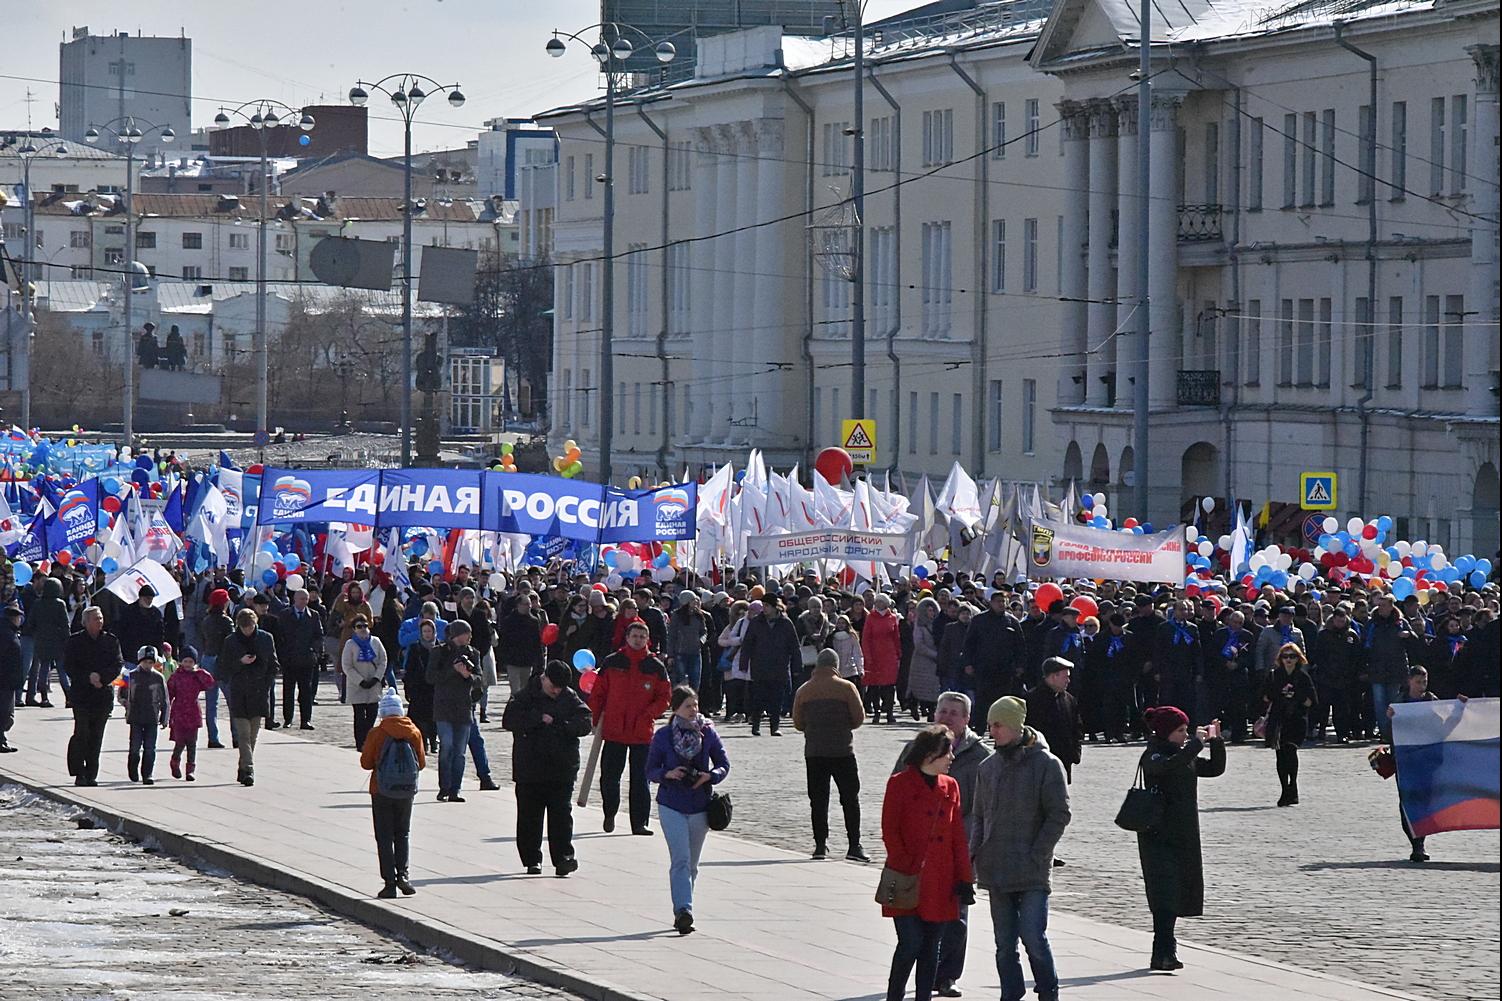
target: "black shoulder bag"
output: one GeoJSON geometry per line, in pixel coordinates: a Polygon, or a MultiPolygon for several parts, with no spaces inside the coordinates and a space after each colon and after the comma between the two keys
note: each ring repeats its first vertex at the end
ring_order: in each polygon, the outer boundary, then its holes
{"type": "Polygon", "coordinates": [[[1165,810],[1165,800],[1160,790],[1146,785],[1142,768],[1139,764],[1134,785],[1128,791],[1115,819],[1116,826],[1129,831],[1145,833],[1155,830],[1162,822],[1165,810]]]}

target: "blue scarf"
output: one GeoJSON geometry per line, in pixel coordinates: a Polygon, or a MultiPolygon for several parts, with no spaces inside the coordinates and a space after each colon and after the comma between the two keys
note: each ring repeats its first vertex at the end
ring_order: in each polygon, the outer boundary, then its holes
{"type": "Polygon", "coordinates": [[[1235,635],[1232,635],[1228,640],[1222,651],[1222,656],[1228,660],[1233,660],[1240,656],[1242,648],[1235,635]]]}
{"type": "Polygon", "coordinates": [[[1195,641],[1195,637],[1187,625],[1176,620],[1172,622],[1174,630],[1173,645],[1192,645],[1195,641]]]}
{"type": "Polygon", "coordinates": [[[361,639],[357,634],[351,637],[358,649],[357,661],[366,662],[374,662],[376,657],[374,648],[371,639],[361,639]]]}
{"type": "Polygon", "coordinates": [[[1281,639],[1284,644],[1296,642],[1294,638],[1293,627],[1289,627],[1279,626],[1281,639]]]}
{"type": "Polygon", "coordinates": [[[1082,644],[1081,636],[1078,632],[1070,631],[1065,634],[1060,646],[1061,652],[1065,652],[1080,648],[1082,644]]]}
{"type": "Polygon", "coordinates": [[[1467,637],[1463,635],[1455,635],[1447,637],[1451,658],[1455,657],[1465,646],[1467,642],[1467,637]]]}
{"type": "Polygon", "coordinates": [[[1107,658],[1113,658],[1125,648],[1125,639],[1124,635],[1113,635],[1110,636],[1106,653],[1107,658]]]}

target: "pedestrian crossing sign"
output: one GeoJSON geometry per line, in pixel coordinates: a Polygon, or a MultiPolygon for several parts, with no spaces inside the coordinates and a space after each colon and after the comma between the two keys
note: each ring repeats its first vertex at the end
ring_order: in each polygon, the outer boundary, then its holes
{"type": "Polygon", "coordinates": [[[842,420],[841,446],[850,456],[852,463],[856,465],[868,465],[876,461],[877,435],[876,423],[874,419],[863,418],[842,420]]]}
{"type": "Polygon", "coordinates": [[[1336,472],[1302,472],[1300,476],[1300,507],[1305,510],[1334,510],[1337,506],[1337,488],[1338,478],[1336,472]]]}

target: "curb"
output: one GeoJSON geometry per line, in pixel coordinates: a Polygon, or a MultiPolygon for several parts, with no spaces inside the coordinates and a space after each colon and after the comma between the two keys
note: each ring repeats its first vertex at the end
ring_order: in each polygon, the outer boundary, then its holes
{"type": "Polygon", "coordinates": [[[628,991],[611,984],[589,980],[569,968],[549,963],[534,955],[510,949],[492,939],[481,937],[436,919],[404,913],[374,899],[355,896],[345,888],[320,879],[281,869],[225,849],[198,837],[173,833],[125,814],[75,799],[59,787],[37,783],[0,771],[5,780],[45,798],[87,812],[105,821],[110,828],[135,840],[153,839],[168,855],[222,870],[234,877],[311,900],[333,912],[388,934],[400,936],[428,950],[444,952],[460,963],[489,971],[511,975],[570,992],[590,1001],[657,1001],[661,999],[628,991]]]}

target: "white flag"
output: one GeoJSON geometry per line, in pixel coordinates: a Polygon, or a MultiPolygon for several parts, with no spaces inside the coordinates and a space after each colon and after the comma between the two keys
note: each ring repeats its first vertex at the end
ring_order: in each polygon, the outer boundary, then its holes
{"type": "Polygon", "coordinates": [[[159,608],[182,597],[180,586],[161,564],[145,556],[118,574],[105,588],[128,604],[135,603],[142,588],[149,584],[156,592],[152,605],[159,608]]]}

